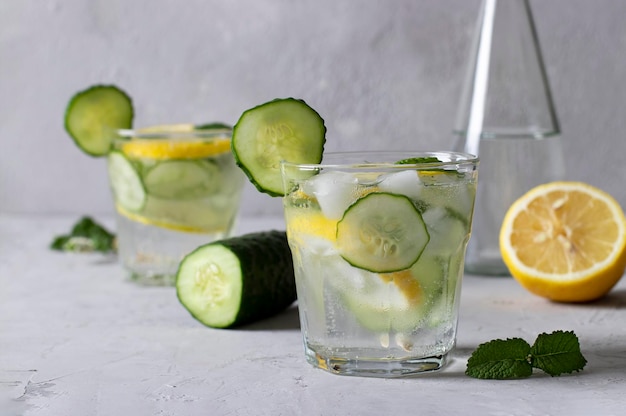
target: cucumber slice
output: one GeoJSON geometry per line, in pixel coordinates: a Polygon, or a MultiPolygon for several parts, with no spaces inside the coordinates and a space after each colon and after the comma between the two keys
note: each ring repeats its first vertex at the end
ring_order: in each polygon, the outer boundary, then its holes
{"type": "Polygon", "coordinates": [[[420,257],[430,238],[425,224],[421,215],[412,201],[406,196],[389,193],[375,192],[367,195],[359,199],[347,209],[337,226],[337,246],[342,257],[353,266],[376,273],[387,273],[403,270],[412,266],[420,257]]]}
{"type": "MultiPolygon", "coordinates": [[[[233,205],[236,200],[219,197],[219,205],[215,204],[215,197],[208,200],[185,200],[163,199],[148,195],[139,215],[125,215],[132,219],[150,225],[176,230],[180,232],[219,234],[223,236],[231,227],[236,215],[233,205]]],[[[131,214],[133,213],[121,212],[123,214],[131,214]]]]}
{"type": "Polygon", "coordinates": [[[229,328],[260,320],[274,315],[290,306],[296,300],[296,294],[293,262],[285,231],[267,231],[244,235],[211,243],[200,247],[186,256],[181,263],[177,273],[176,286],[177,296],[181,303],[195,319],[207,326],[217,328],[229,328]]]}
{"type": "Polygon", "coordinates": [[[219,167],[214,163],[204,160],[172,160],[158,163],[152,167],[148,169],[144,176],[144,182],[146,190],[149,194],[158,197],[168,199],[197,199],[212,195],[219,188],[220,180],[220,174],[219,167]]]}
{"type": "Polygon", "coordinates": [[[294,163],[315,164],[322,160],[326,129],[324,121],[318,113],[301,100],[290,98],[274,100],[245,111],[234,127],[232,139],[232,150],[237,163],[257,189],[272,196],[283,196],[284,192],[279,163],[284,160],[294,163]]]}
{"type": "Polygon", "coordinates": [[[119,151],[112,151],[108,157],[108,170],[111,187],[115,198],[115,202],[125,209],[132,212],[138,212],[144,207],[146,199],[146,192],[140,176],[131,162],[119,151]]]}
{"type": "Polygon", "coordinates": [[[89,155],[99,157],[109,153],[112,141],[115,136],[114,130],[131,128],[134,112],[131,99],[125,92],[113,85],[96,85],[74,95],[71,99],[66,109],[64,123],[66,130],[79,148],[89,155]]]}
{"type": "Polygon", "coordinates": [[[323,264],[327,278],[326,281],[339,296],[343,304],[349,310],[360,325],[370,330],[380,332],[396,331],[401,332],[411,331],[418,327],[429,314],[433,304],[441,295],[444,276],[444,269],[442,263],[436,259],[426,256],[422,256],[419,261],[409,269],[392,273],[378,274],[352,268],[338,256],[336,257],[327,257],[323,264]]]}

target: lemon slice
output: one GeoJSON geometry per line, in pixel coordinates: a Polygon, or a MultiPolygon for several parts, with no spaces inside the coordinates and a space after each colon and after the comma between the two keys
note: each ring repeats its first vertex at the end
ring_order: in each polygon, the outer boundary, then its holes
{"type": "Polygon", "coordinates": [[[129,158],[146,158],[158,160],[175,159],[198,159],[225,153],[230,151],[230,138],[224,137],[209,141],[189,139],[190,140],[168,140],[140,139],[125,143],[121,147],[122,152],[129,158]]]}
{"type": "Polygon", "coordinates": [[[332,220],[327,218],[320,212],[315,212],[300,215],[296,214],[291,214],[289,219],[287,222],[287,233],[295,237],[301,235],[309,235],[323,238],[328,241],[334,243],[336,239],[336,234],[337,220],[332,220]]]}
{"type": "Polygon", "coordinates": [[[626,219],[618,202],[608,194],[592,186],[578,182],[554,182],[536,187],[518,199],[509,209],[505,216],[500,233],[500,248],[503,259],[513,276],[520,284],[531,292],[555,301],[570,302],[582,302],[594,300],[608,293],[621,277],[626,267],[626,219]]]}
{"type": "MultiPolygon", "coordinates": [[[[226,233],[226,225],[222,224],[206,224],[199,221],[196,224],[190,221],[184,216],[190,205],[183,207],[179,210],[181,218],[168,218],[167,215],[160,216],[156,215],[152,216],[139,214],[128,210],[118,203],[115,207],[119,214],[133,221],[148,225],[164,228],[174,231],[199,234],[216,233],[226,233]]],[[[199,215],[195,218],[201,218],[199,215]]]]}

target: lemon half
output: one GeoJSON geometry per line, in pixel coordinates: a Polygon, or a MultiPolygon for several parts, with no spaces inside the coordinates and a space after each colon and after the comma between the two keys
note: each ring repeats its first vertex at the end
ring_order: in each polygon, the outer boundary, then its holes
{"type": "Polygon", "coordinates": [[[590,185],[579,182],[552,182],[534,188],[518,199],[509,209],[504,218],[500,232],[500,248],[503,259],[514,278],[524,287],[531,292],[555,301],[568,302],[583,302],[597,299],[609,292],[622,276],[626,267],[626,219],[619,203],[607,193],[590,185]]]}

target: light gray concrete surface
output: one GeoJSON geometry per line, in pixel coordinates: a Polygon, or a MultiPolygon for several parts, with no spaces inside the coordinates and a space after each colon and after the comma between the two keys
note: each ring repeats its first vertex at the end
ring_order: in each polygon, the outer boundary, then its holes
{"type": "MultiPolygon", "coordinates": [[[[0,10],[0,212],[112,214],[104,160],[87,157],[77,149],[62,128],[63,112],[70,97],[77,91],[95,83],[115,83],[133,96],[136,110],[135,126],[172,122],[206,122],[216,120],[234,123],[245,109],[277,97],[292,96],[305,99],[325,117],[328,128],[327,151],[359,149],[443,149],[452,147],[452,129],[469,47],[478,12],[479,0],[326,0],[304,1],[272,0],[151,0],[2,0],[0,10]]],[[[557,109],[562,126],[570,178],[601,186],[626,207],[626,189],[623,185],[626,119],[623,114],[626,97],[626,2],[619,0],[532,0],[536,21],[557,109]]],[[[243,215],[272,214],[280,212],[280,201],[259,194],[250,185],[246,188],[243,215]]]]}
{"type": "MultiPolygon", "coordinates": [[[[449,364],[443,371],[407,379],[375,379],[332,375],[312,367],[305,360],[296,306],[274,317],[232,331],[203,327],[178,303],[174,287],[141,287],[127,281],[115,258],[53,252],[46,248],[51,236],[66,232],[75,217],[2,214],[0,219],[0,251],[4,256],[0,266],[0,416],[83,416],[108,415],[159,416],[428,415],[526,415],[599,416],[623,415],[626,383],[626,280],[622,280],[606,298],[588,305],[558,304],[530,294],[512,279],[464,276],[457,347],[449,364]],[[553,378],[538,370],[531,378],[516,380],[476,380],[464,375],[468,357],[479,344],[497,338],[521,337],[532,344],[539,333],[571,329],[579,338],[582,352],[588,362],[582,372],[553,378]]],[[[281,217],[242,221],[241,232],[267,229],[282,223],[281,217]]]]}

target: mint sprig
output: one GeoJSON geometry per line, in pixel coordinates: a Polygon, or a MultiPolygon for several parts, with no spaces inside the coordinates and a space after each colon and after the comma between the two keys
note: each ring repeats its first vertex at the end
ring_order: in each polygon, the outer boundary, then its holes
{"type": "Polygon", "coordinates": [[[416,157],[404,159],[395,162],[395,164],[417,164],[432,163],[443,162],[437,158],[437,157],[432,156],[428,156],[430,157],[416,157]]]}
{"type": "Polygon", "coordinates": [[[531,376],[534,368],[540,369],[550,375],[555,376],[582,370],[587,362],[580,350],[579,340],[573,331],[555,331],[550,334],[543,333],[538,336],[532,347],[524,340],[520,338],[512,338],[504,340],[498,339],[482,344],[473,352],[467,363],[466,376],[482,379],[506,379],[525,378],[531,376]]]}
{"type": "Polygon", "coordinates": [[[114,234],[88,216],[84,216],[79,219],[72,228],[69,234],[57,236],[53,240],[50,245],[51,250],[74,252],[100,252],[107,253],[116,251],[116,238],[114,234]]]}

